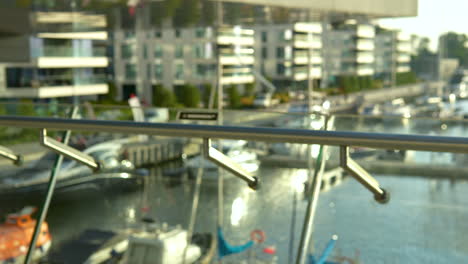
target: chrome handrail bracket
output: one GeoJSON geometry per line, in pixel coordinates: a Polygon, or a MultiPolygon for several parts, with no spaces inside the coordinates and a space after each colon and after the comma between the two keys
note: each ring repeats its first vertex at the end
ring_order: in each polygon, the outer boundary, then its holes
{"type": "Polygon", "coordinates": [[[340,166],[362,185],[374,194],[374,199],[378,202],[383,204],[388,203],[390,199],[390,195],[385,189],[381,188],[377,180],[373,177],[363,168],[357,163],[349,156],[349,146],[340,146],[340,166]]]}
{"type": "Polygon", "coordinates": [[[211,140],[207,138],[203,138],[203,153],[206,158],[221,167],[230,172],[247,183],[249,187],[256,191],[259,187],[259,183],[258,178],[252,175],[242,167],[227,156],[222,153],[215,148],[211,146],[211,140]]]}
{"type": "Polygon", "coordinates": [[[40,142],[43,146],[48,148],[57,153],[67,157],[76,161],[86,166],[87,166],[95,171],[99,170],[101,166],[94,158],[67,145],[58,141],[47,136],[47,129],[42,129],[40,133],[40,142]]]}
{"type": "Polygon", "coordinates": [[[16,154],[11,150],[10,149],[3,146],[0,146],[0,156],[1,156],[10,160],[13,161],[14,164],[18,166],[21,166],[23,162],[23,158],[21,155],[17,154],[16,154]]]}

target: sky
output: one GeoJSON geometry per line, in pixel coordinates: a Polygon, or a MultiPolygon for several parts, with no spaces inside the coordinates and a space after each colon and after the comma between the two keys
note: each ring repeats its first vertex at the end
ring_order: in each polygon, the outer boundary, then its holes
{"type": "Polygon", "coordinates": [[[468,0],[418,0],[418,16],[409,18],[383,19],[379,21],[382,26],[401,29],[404,32],[411,34],[416,34],[420,36],[430,37],[430,48],[436,51],[438,38],[439,35],[449,31],[460,33],[468,34],[468,0]]]}

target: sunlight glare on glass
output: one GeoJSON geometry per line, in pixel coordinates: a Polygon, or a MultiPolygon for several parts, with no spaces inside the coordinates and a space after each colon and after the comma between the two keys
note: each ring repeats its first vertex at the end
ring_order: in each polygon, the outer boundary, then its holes
{"type": "Polygon", "coordinates": [[[302,193],[304,190],[304,183],[306,182],[308,175],[307,170],[301,169],[302,170],[297,170],[297,171],[292,178],[292,180],[291,184],[295,191],[299,193],[302,193]]]}
{"type": "Polygon", "coordinates": [[[231,225],[236,226],[238,226],[240,222],[240,221],[246,214],[247,209],[246,204],[243,198],[241,197],[237,197],[234,201],[232,205],[231,218],[230,216],[231,221],[231,225]]]}

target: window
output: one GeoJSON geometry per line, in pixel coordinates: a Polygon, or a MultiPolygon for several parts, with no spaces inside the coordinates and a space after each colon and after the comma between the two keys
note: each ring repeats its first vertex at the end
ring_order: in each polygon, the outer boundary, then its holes
{"type": "Polygon", "coordinates": [[[152,77],[151,72],[151,64],[147,64],[147,78],[150,79],[151,79],[151,75],[152,77]]]}
{"type": "Polygon", "coordinates": [[[197,64],[195,70],[196,77],[203,78],[205,75],[206,69],[206,65],[202,64],[197,64]]]}
{"type": "Polygon", "coordinates": [[[154,57],[157,58],[162,58],[163,56],[163,49],[162,45],[158,44],[155,45],[154,57]]]}
{"type": "Polygon", "coordinates": [[[292,38],[292,31],[290,30],[279,31],[279,36],[278,36],[280,41],[289,40],[293,39],[292,38]]]}
{"type": "Polygon", "coordinates": [[[133,45],[123,44],[121,47],[121,52],[122,58],[127,59],[132,58],[134,54],[134,47],[133,45]]]}
{"type": "Polygon", "coordinates": [[[135,64],[126,64],[125,67],[125,75],[126,79],[132,80],[136,78],[137,69],[135,64]]]}
{"type": "Polygon", "coordinates": [[[277,50],[276,54],[278,59],[282,59],[285,58],[285,54],[284,49],[283,47],[278,47],[277,50]]]}
{"type": "Polygon", "coordinates": [[[283,64],[277,64],[277,74],[280,75],[284,75],[285,73],[285,65],[283,64]]]}
{"type": "Polygon", "coordinates": [[[143,58],[146,58],[144,59],[148,58],[147,47],[147,45],[143,44],[143,58]]]}
{"type": "Polygon", "coordinates": [[[11,88],[18,87],[30,87],[32,86],[33,78],[33,69],[27,68],[7,68],[6,71],[6,75],[7,87],[11,88]]]}
{"type": "Polygon", "coordinates": [[[196,37],[199,38],[204,38],[205,36],[205,29],[203,28],[197,28],[195,32],[196,37]]]}
{"type": "Polygon", "coordinates": [[[134,39],[135,37],[135,32],[133,31],[126,31],[125,34],[125,38],[128,39],[134,39]]]}
{"type": "Polygon", "coordinates": [[[156,31],[155,33],[155,37],[158,38],[162,38],[162,32],[160,31],[156,31]]]}
{"type": "Polygon", "coordinates": [[[265,31],[264,30],[261,34],[262,43],[263,42],[267,42],[267,32],[265,31]]]}
{"type": "Polygon", "coordinates": [[[263,47],[262,50],[262,58],[265,59],[269,56],[267,54],[268,52],[267,47],[263,47]]]}
{"type": "Polygon", "coordinates": [[[162,64],[156,64],[153,66],[155,66],[154,70],[155,74],[155,78],[159,80],[163,79],[163,69],[162,64]]]}
{"type": "Polygon", "coordinates": [[[176,80],[180,80],[184,78],[184,65],[182,64],[176,64],[175,71],[175,78],[176,80]]]}
{"type": "Polygon", "coordinates": [[[183,58],[184,53],[183,49],[183,45],[179,44],[178,43],[175,47],[175,58],[183,58]]]}
{"type": "Polygon", "coordinates": [[[180,29],[176,29],[175,32],[175,36],[176,38],[180,38],[181,36],[181,30],[180,29]]]}
{"type": "Polygon", "coordinates": [[[194,47],[194,54],[195,58],[204,58],[204,54],[203,54],[204,52],[202,44],[195,44],[194,47]]]}

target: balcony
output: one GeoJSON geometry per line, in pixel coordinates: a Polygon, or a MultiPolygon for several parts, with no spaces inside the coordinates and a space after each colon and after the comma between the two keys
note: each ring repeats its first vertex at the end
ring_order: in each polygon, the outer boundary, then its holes
{"type": "Polygon", "coordinates": [[[242,71],[236,70],[238,71],[230,70],[224,70],[220,81],[223,85],[236,84],[252,83],[255,79],[253,73],[250,71],[242,71]]]}
{"type": "Polygon", "coordinates": [[[254,38],[250,36],[241,36],[232,34],[228,35],[226,34],[222,34],[217,37],[217,43],[220,45],[229,45],[227,46],[233,45],[252,46],[254,45],[254,38]]]}
{"type": "Polygon", "coordinates": [[[295,35],[294,40],[294,48],[301,49],[321,49],[322,47],[322,43],[321,39],[317,39],[315,38],[310,41],[311,40],[308,40],[307,36],[303,36],[297,37],[299,36],[295,35]]]}
{"type": "Polygon", "coordinates": [[[366,66],[358,66],[355,71],[355,75],[356,74],[360,76],[364,76],[373,75],[374,73],[374,69],[372,67],[366,66]]]}
{"type": "Polygon", "coordinates": [[[319,23],[295,23],[294,26],[294,31],[297,32],[310,33],[314,33],[318,34],[322,33],[322,25],[319,23]]]}
{"type": "Polygon", "coordinates": [[[365,53],[357,53],[356,56],[356,62],[360,64],[366,64],[373,63],[375,60],[375,56],[374,58],[373,54],[365,53]]]}
{"type": "Polygon", "coordinates": [[[358,39],[355,46],[357,50],[370,51],[374,50],[375,48],[374,42],[372,40],[358,39]]]}
{"type": "Polygon", "coordinates": [[[297,53],[297,51],[294,55],[294,63],[297,64],[308,64],[306,63],[315,64],[320,64],[324,61],[323,60],[321,56],[314,55],[310,56],[310,60],[308,60],[307,55],[302,53],[297,53]]]}
{"type": "MultiPolygon", "coordinates": [[[[293,79],[297,81],[307,80],[308,78],[307,72],[307,68],[301,67],[295,67],[293,72],[293,79]]],[[[322,72],[321,67],[319,67],[315,66],[317,67],[312,67],[310,71],[310,78],[316,79],[321,77],[322,72]]]]}
{"type": "Polygon", "coordinates": [[[38,68],[103,68],[108,66],[109,62],[108,58],[104,57],[40,57],[36,59],[36,64],[38,68]]]}
{"type": "Polygon", "coordinates": [[[397,62],[402,63],[406,63],[410,62],[411,58],[409,54],[400,54],[399,56],[398,54],[397,61],[397,62]]]}
{"type": "Polygon", "coordinates": [[[106,75],[95,74],[90,76],[74,77],[70,74],[63,74],[61,75],[53,75],[41,76],[40,79],[23,79],[17,82],[13,82],[9,81],[9,84],[4,91],[0,92],[0,97],[9,98],[45,98],[62,97],[79,96],[100,94],[104,94],[108,92],[107,77],[106,75]]]}
{"type": "Polygon", "coordinates": [[[397,46],[397,51],[400,52],[409,53],[411,50],[411,44],[406,42],[402,42],[404,43],[398,43],[397,46]]]}
{"type": "Polygon", "coordinates": [[[252,56],[245,56],[227,55],[221,55],[219,59],[220,59],[220,63],[223,65],[239,65],[254,64],[254,57],[252,56]]]}
{"type": "Polygon", "coordinates": [[[410,72],[411,70],[410,66],[408,65],[404,65],[400,66],[401,65],[397,66],[397,72],[401,73],[402,72],[410,72]]]}
{"type": "Polygon", "coordinates": [[[375,30],[374,26],[370,25],[357,25],[356,34],[357,37],[362,38],[374,38],[375,36],[375,30]]]}
{"type": "Polygon", "coordinates": [[[33,51],[34,57],[70,57],[77,58],[82,57],[86,58],[93,57],[107,57],[106,51],[106,47],[93,47],[85,49],[86,48],[79,48],[59,46],[46,46],[33,51]]]}

